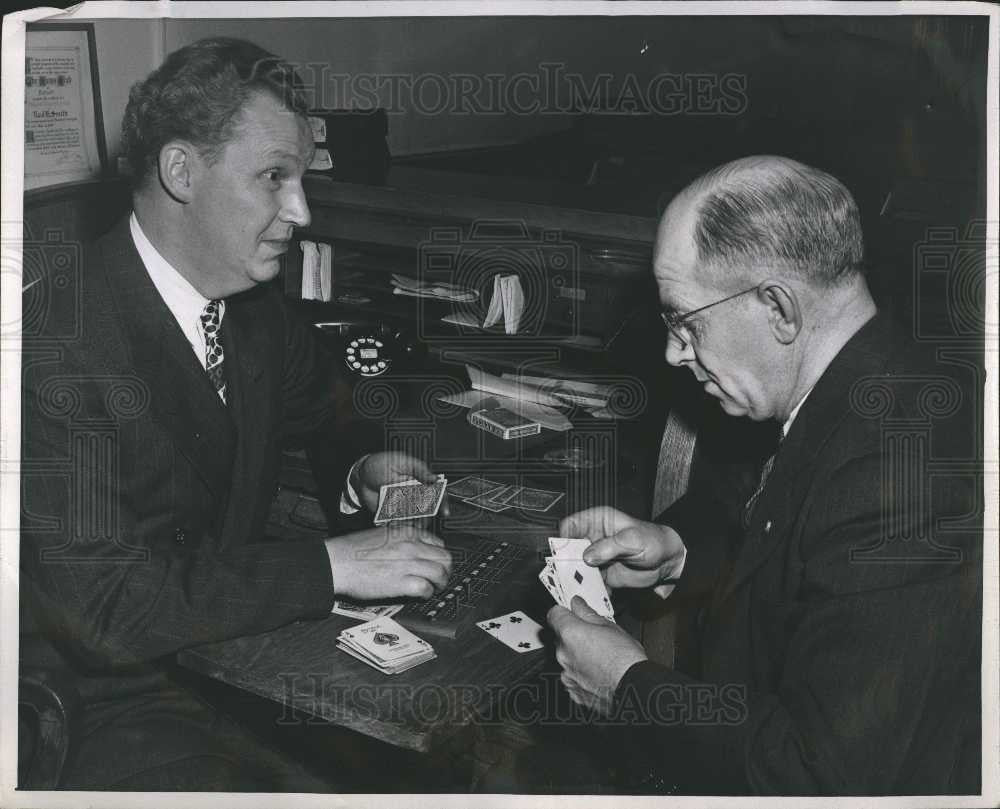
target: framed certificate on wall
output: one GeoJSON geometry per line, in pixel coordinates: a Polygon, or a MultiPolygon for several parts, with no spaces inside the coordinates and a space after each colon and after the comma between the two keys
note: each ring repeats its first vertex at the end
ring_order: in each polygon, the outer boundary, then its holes
{"type": "Polygon", "coordinates": [[[60,183],[93,179],[104,173],[107,161],[93,23],[37,23],[28,25],[26,33],[24,127],[25,189],[60,183]]]}

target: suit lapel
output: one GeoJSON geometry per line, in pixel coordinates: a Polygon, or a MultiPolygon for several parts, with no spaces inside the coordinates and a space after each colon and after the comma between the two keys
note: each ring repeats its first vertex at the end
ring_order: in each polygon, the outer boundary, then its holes
{"type": "MultiPolygon", "coordinates": [[[[261,425],[268,423],[271,400],[268,394],[268,364],[262,360],[269,353],[268,336],[253,320],[252,307],[248,307],[243,294],[228,300],[223,329],[223,341],[229,410],[239,432],[246,435],[257,434],[261,425]]],[[[241,442],[240,473],[256,466],[259,461],[254,452],[263,442],[241,442]]]]}
{"type": "Polygon", "coordinates": [[[792,522],[797,518],[811,482],[810,471],[829,438],[850,409],[850,390],[864,368],[871,365],[872,346],[887,339],[884,318],[877,316],[862,327],[845,345],[824,373],[803,405],[778,451],[773,468],[753,513],[753,518],[744,535],[744,540],[720,596],[720,601],[730,596],[768,557],[788,534],[792,522]]]}
{"type": "Polygon", "coordinates": [[[223,496],[228,488],[234,438],[233,426],[226,410],[174,318],[150,279],[132,240],[127,218],[100,242],[109,285],[125,334],[135,373],[148,385],[153,415],[167,429],[180,451],[189,461],[216,495],[223,496]]]}

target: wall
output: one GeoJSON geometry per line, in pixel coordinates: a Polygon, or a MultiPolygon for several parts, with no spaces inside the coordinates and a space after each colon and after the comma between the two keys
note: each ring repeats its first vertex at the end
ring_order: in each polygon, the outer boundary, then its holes
{"type": "MultiPolygon", "coordinates": [[[[802,126],[863,132],[874,123],[889,122],[910,141],[887,145],[912,164],[913,174],[936,173],[926,165],[932,159],[915,147],[911,130],[930,127],[953,130],[954,116],[940,106],[949,100],[972,110],[983,95],[984,77],[973,70],[973,56],[954,43],[979,41],[957,33],[960,24],[903,17],[713,17],[476,18],[96,21],[104,112],[110,154],[117,153],[120,121],[129,85],[162,60],[163,54],[208,35],[245,36],[298,64],[318,107],[390,106],[390,150],[397,156],[510,143],[565,128],[570,124],[568,74],[577,76],[577,100],[586,104],[593,88],[607,76],[607,95],[613,99],[631,76],[641,90],[658,74],[676,74],[688,87],[702,75],[717,83],[724,74],[736,74],[745,84],[738,116],[766,119],[787,130],[802,126]],[[460,81],[479,83],[479,94],[462,102],[453,95],[460,81]],[[545,65],[557,65],[562,77],[555,90],[547,89],[545,65]],[[538,81],[538,90],[509,95],[519,74],[524,82],[538,81]],[[543,108],[523,115],[514,108],[525,101],[541,101],[543,108]],[[502,92],[490,91],[489,75],[501,76],[502,92]],[[423,111],[415,98],[417,86],[424,91],[423,111]],[[453,103],[440,105],[442,86],[453,103]],[[470,112],[478,101],[488,112],[470,112]],[[941,121],[925,123],[930,111],[941,121]]],[[[690,97],[675,110],[688,123],[699,117],[690,97]]],[[[958,152],[950,146],[944,152],[950,162],[958,152]]],[[[672,145],[668,140],[662,147],[668,156],[672,145]]]]}
{"type": "Polygon", "coordinates": [[[95,35],[101,90],[105,134],[109,157],[113,165],[120,146],[122,117],[132,83],[146,75],[163,60],[163,23],[158,20],[100,20],[95,23],[95,35]]]}
{"type": "MultiPolygon", "coordinates": [[[[865,73],[865,61],[839,65],[826,53],[815,53],[830,33],[808,37],[802,48],[776,18],[644,18],[630,17],[550,18],[486,18],[318,20],[172,20],[165,22],[167,51],[206,36],[224,34],[245,37],[302,65],[308,82],[319,89],[328,107],[348,106],[364,93],[345,93],[335,76],[348,75],[357,83],[367,74],[382,78],[378,100],[383,106],[392,101],[391,75],[400,85],[410,82],[423,89],[428,115],[418,112],[411,93],[396,92],[402,106],[390,119],[390,149],[395,156],[506,143],[567,127],[569,120],[558,108],[569,103],[570,89],[564,79],[555,92],[523,92],[508,99],[516,75],[545,84],[543,64],[559,64],[563,73],[581,76],[584,100],[600,75],[608,74],[610,95],[633,75],[642,90],[657,73],[716,77],[729,73],[747,75],[749,109],[761,109],[777,98],[788,98],[788,86],[800,106],[802,94],[814,95],[812,86],[803,88],[799,70],[829,83],[823,95],[849,96],[857,90],[850,80],[865,73]],[[477,114],[436,110],[440,75],[451,88],[461,73],[485,84],[487,74],[501,74],[505,81],[497,113],[477,114]],[[540,96],[551,111],[525,115],[510,109],[540,96]],[[846,73],[841,81],[832,81],[831,71],[846,73]],[[318,64],[327,72],[325,80],[319,75],[318,64]],[[792,59],[796,60],[796,71],[788,70],[792,59]]],[[[908,19],[888,21],[886,37],[907,40],[913,23],[908,19]]],[[[488,88],[481,97],[491,100],[488,88]]]]}

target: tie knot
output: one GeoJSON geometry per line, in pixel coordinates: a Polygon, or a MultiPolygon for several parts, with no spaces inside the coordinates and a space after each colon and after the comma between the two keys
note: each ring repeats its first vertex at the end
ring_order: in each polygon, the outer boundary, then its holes
{"type": "Polygon", "coordinates": [[[210,300],[204,308],[200,318],[201,322],[206,334],[214,334],[218,329],[221,323],[221,300],[210,300]]]}

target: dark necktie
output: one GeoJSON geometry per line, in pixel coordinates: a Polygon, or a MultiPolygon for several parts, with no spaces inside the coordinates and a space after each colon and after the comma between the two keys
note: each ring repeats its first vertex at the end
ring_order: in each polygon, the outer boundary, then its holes
{"type": "Polygon", "coordinates": [[[224,404],[226,403],[226,383],[224,371],[224,355],[221,331],[222,314],[219,300],[212,300],[205,307],[201,315],[201,321],[205,337],[206,361],[206,371],[214,387],[224,404]]]}

